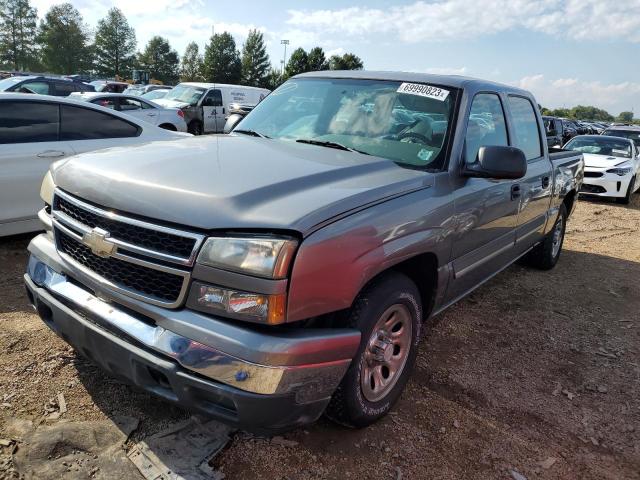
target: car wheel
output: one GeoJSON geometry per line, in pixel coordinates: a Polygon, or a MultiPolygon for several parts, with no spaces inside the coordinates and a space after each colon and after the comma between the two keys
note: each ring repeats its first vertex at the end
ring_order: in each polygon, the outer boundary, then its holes
{"type": "Polygon", "coordinates": [[[617,203],[626,205],[630,203],[631,199],[631,197],[635,189],[635,185],[636,177],[634,176],[631,180],[628,187],[626,194],[624,197],[616,198],[617,203]]]}
{"type": "Polygon", "coordinates": [[[202,123],[201,123],[197,121],[192,121],[188,126],[188,132],[192,134],[193,135],[201,135],[203,134],[203,130],[202,123]]]}
{"type": "Polygon", "coordinates": [[[386,415],[401,395],[415,363],[418,342],[420,335],[422,310],[419,292],[414,283],[406,276],[398,273],[393,273],[384,276],[369,286],[359,295],[349,315],[349,325],[360,330],[362,334],[359,348],[339,387],[334,394],[327,408],[326,416],[343,425],[359,428],[367,426],[386,415]]]}
{"type": "Polygon", "coordinates": [[[551,231],[545,236],[544,240],[526,255],[523,260],[528,265],[543,270],[550,270],[555,266],[560,256],[563,244],[566,228],[566,223],[568,215],[565,204],[561,204],[556,221],[551,231]]]}

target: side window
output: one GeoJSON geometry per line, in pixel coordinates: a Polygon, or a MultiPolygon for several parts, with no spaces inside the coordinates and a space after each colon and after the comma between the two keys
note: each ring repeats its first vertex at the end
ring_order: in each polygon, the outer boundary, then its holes
{"type": "Polygon", "coordinates": [[[525,154],[527,160],[529,160],[540,157],[542,154],[541,144],[539,131],[534,108],[529,100],[523,97],[509,96],[509,104],[513,120],[514,132],[513,146],[521,149],[525,154]]]}
{"type": "Polygon", "coordinates": [[[61,111],[60,140],[85,140],[115,138],[134,137],[139,135],[139,128],[132,124],[119,118],[109,114],[90,109],[65,105],[61,105],[61,111]]]}
{"type": "Polygon", "coordinates": [[[132,99],[128,98],[120,98],[120,110],[123,111],[127,111],[140,110],[144,108],[142,104],[142,102],[132,99]]]}
{"type": "Polygon", "coordinates": [[[472,163],[476,161],[477,155],[481,146],[508,146],[508,139],[504,114],[500,98],[495,94],[486,93],[476,94],[473,100],[470,113],[465,140],[466,150],[466,159],[467,163],[472,163]]]}
{"type": "Polygon", "coordinates": [[[14,91],[22,93],[33,93],[38,94],[49,95],[49,84],[45,82],[37,81],[31,82],[24,82],[14,91]]]}
{"type": "Polygon", "coordinates": [[[223,106],[221,91],[217,89],[208,92],[203,102],[203,106],[218,107],[223,106]]]}
{"type": "Polygon", "coordinates": [[[53,93],[57,96],[67,96],[74,92],[81,90],[71,83],[60,83],[54,83],[55,93],[53,93]]]}
{"type": "Polygon", "coordinates": [[[114,110],[116,109],[116,103],[115,98],[97,98],[99,99],[92,100],[91,103],[98,105],[114,110]]]}
{"type": "Polygon", "coordinates": [[[40,142],[57,141],[59,124],[58,115],[58,105],[51,103],[25,102],[0,102],[0,144],[7,144],[40,142]]]}

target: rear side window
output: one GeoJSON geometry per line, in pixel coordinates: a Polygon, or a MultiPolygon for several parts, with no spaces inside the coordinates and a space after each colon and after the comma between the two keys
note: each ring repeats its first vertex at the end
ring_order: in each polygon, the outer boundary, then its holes
{"type": "Polygon", "coordinates": [[[509,104],[513,120],[514,132],[513,146],[523,150],[528,161],[542,156],[542,150],[538,126],[534,108],[528,99],[521,97],[509,96],[509,104]]]}
{"type": "Polygon", "coordinates": [[[479,149],[483,146],[508,146],[508,140],[504,114],[500,99],[497,94],[484,93],[475,95],[471,108],[465,140],[466,150],[466,159],[467,163],[472,163],[476,161],[479,149]]]}
{"type": "Polygon", "coordinates": [[[49,95],[49,84],[45,82],[39,81],[30,81],[20,84],[14,91],[21,93],[32,93],[45,95],[49,95]]]}
{"type": "Polygon", "coordinates": [[[110,98],[99,98],[91,101],[91,103],[107,108],[114,110],[116,110],[116,99],[112,97],[110,98]]]}
{"type": "Polygon", "coordinates": [[[61,105],[61,113],[60,140],[85,140],[115,138],[133,137],[138,136],[140,132],[138,127],[128,122],[109,114],[85,108],[61,105]]]}
{"type": "Polygon", "coordinates": [[[54,94],[57,96],[67,96],[74,92],[83,90],[81,88],[71,83],[64,83],[58,82],[54,84],[55,92],[54,94]]]}
{"type": "Polygon", "coordinates": [[[0,102],[0,144],[32,143],[39,142],[57,141],[59,124],[58,119],[58,104],[31,102],[0,102]]]}

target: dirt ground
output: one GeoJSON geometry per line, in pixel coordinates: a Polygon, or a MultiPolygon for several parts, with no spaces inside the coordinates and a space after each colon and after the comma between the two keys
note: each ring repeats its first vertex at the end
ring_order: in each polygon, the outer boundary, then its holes
{"type": "MultiPolygon", "coordinates": [[[[542,272],[515,265],[431,322],[427,329],[412,379],[392,414],[366,430],[347,430],[326,420],[284,436],[290,441],[260,439],[238,432],[214,463],[230,479],[507,479],[640,479],[640,220],[640,194],[629,207],[607,202],[581,201],[569,223],[563,254],[554,271],[542,272]]],[[[63,417],[72,420],[99,420],[125,414],[141,420],[130,441],[136,441],[188,416],[186,412],[113,380],[81,358],[46,328],[28,305],[22,283],[28,237],[0,239],[0,438],[6,438],[5,421],[12,416],[41,422],[49,401],[63,392],[68,410],[63,417]]]]}

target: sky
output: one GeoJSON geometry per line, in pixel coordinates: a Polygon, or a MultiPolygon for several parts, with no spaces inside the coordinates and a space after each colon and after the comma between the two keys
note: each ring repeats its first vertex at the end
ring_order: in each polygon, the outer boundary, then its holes
{"type": "MultiPolygon", "coordinates": [[[[233,34],[240,49],[249,29],[256,28],[264,33],[272,63],[278,69],[284,53],[280,40],[289,39],[287,57],[294,48],[321,46],[328,55],[352,51],[362,59],[367,70],[394,70],[465,75],[515,85],[532,91],[541,105],[549,108],[594,105],[615,114],[631,109],[640,118],[640,0],[356,0],[313,0],[245,1],[223,2],[211,0],[71,0],[92,30],[110,7],[115,6],[122,10],[135,30],[140,50],[153,35],[165,36],[181,55],[189,41],[196,41],[202,49],[212,32],[228,31],[233,34]]],[[[53,5],[62,1],[31,0],[41,17],[53,5]]]]}

